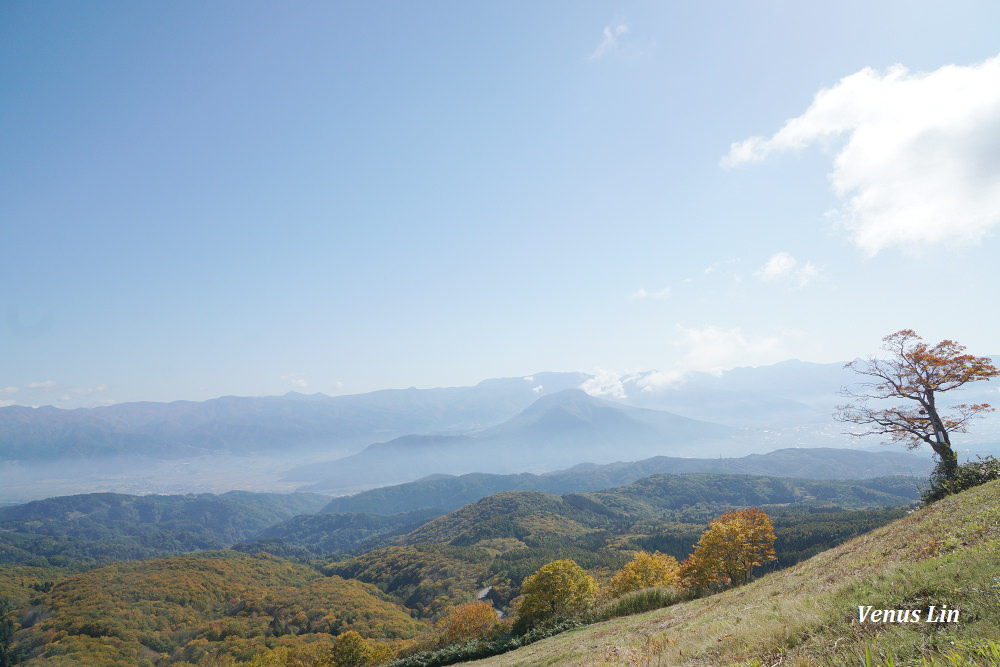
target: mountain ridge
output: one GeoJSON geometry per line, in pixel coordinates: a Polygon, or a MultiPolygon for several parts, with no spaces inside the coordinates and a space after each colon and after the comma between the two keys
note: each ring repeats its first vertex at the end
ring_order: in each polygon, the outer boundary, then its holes
{"type": "MultiPolygon", "coordinates": [[[[79,409],[0,407],[0,503],[97,490],[137,493],[215,492],[234,488],[279,491],[324,480],[307,476],[361,451],[367,446],[410,436],[440,437],[441,457],[471,458],[467,441],[449,441],[450,437],[497,438],[487,457],[450,469],[432,464],[364,481],[365,475],[342,475],[342,485],[325,489],[337,493],[354,492],[377,484],[396,483],[435,473],[491,472],[544,472],[588,461],[601,463],[666,454],[677,456],[739,456],[793,446],[823,447],[844,445],[847,427],[832,420],[841,387],[858,379],[841,365],[790,361],[767,366],[737,368],[720,374],[690,373],[679,384],[653,371],[629,374],[566,372],[484,380],[471,387],[389,389],[344,396],[293,393],[261,398],[229,396],[203,401],[143,402],[79,409]],[[548,427],[547,440],[520,447],[513,418],[535,403],[566,390],[604,402],[605,420],[570,409],[550,412],[547,423],[519,424],[538,435],[548,427]],[[636,413],[639,408],[660,413],[636,413]],[[576,439],[586,446],[574,449],[576,439]]],[[[989,415],[955,445],[962,455],[1000,451],[1000,413],[989,415]]],[[[954,393],[963,402],[991,402],[996,389],[983,382],[954,393]]],[[[876,439],[860,440],[858,446],[875,445],[876,439]]]]}
{"type": "Polygon", "coordinates": [[[668,457],[657,457],[635,462],[617,462],[604,465],[585,465],[585,470],[570,469],[541,474],[523,473],[507,475],[472,473],[456,476],[435,475],[431,478],[378,488],[352,495],[332,499],[320,512],[364,512],[389,515],[424,507],[434,507],[447,512],[500,491],[531,490],[557,494],[586,492],[627,485],[649,475],[665,473],[724,473],[798,477],[816,479],[859,479],[905,474],[928,475],[934,464],[928,459],[900,452],[888,451],[874,453],[855,450],[824,448],[779,449],[764,455],[753,454],[734,459],[687,459],[668,457]]]}
{"type": "Polygon", "coordinates": [[[317,488],[315,480],[320,479],[326,490],[361,484],[371,485],[409,481],[434,473],[465,473],[485,470],[506,473],[535,469],[551,469],[568,460],[595,460],[608,463],[627,451],[630,455],[685,448],[689,452],[693,443],[701,445],[722,441],[735,433],[731,428],[686,418],[660,411],[619,405],[593,397],[578,389],[569,389],[540,398],[511,419],[472,435],[408,436],[370,445],[359,453],[326,463],[316,463],[290,471],[286,478],[292,480],[313,480],[312,490],[317,488]]]}

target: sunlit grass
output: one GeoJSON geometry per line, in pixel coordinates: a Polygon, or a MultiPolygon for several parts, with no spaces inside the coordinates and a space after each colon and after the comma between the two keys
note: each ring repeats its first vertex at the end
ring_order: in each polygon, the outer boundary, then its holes
{"type": "Polygon", "coordinates": [[[570,636],[558,635],[515,652],[474,663],[485,665],[662,665],[685,664],[726,665],[859,665],[867,659],[874,665],[951,665],[996,664],[994,654],[1000,638],[1000,483],[992,483],[946,499],[799,564],[739,588],[650,612],[595,624],[570,636]],[[961,610],[959,623],[859,623],[858,606],[870,605],[879,609],[927,608],[931,604],[961,610]]]}

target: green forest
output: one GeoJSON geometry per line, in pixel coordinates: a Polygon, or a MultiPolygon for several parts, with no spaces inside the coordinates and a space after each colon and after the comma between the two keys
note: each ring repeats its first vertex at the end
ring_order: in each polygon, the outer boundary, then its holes
{"type": "Polygon", "coordinates": [[[558,495],[532,490],[501,491],[444,514],[442,508],[422,507],[394,514],[324,512],[330,499],[313,494],[228,493],[223,495],[143,496],[92,494],[63,497],[0,509],[0,603],[3,607],[3,665],[90,665],[373,664],[441,650],[446,624],[478,596],[497,616],[514,617],[525,580],[552,561],[573,561],[600,586],[611,580],[638,552],[662,553],[678,562],[688,557],[709,521],[730,509],[760,506],[773,518],[776,557],[758,571],[784,568],[899,517],[919,498],[918,483],[912,476],[839,481],[703,473],[652,475],[615,489],[558,495]]]}

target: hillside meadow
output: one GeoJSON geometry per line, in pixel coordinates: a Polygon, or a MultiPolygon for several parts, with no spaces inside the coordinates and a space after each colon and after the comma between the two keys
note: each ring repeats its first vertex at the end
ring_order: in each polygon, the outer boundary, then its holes
{"type": "Polygon", "coordinates": [[[1000,501],[1000,482],[994,482],[942,500],[782,571],[771,573],[748,585],[643,614],[598,623],[549,638],[507,654],[471,663],[478,666],[605,665],[858,665],[1000,665],[1000,501]],[[919,610],[921,622],[876,622],[859,620],[859,607],[872,609],[919,610]],[[930,606],[958,610],[959,620],[951,622],[927,622],[930,606]]]}

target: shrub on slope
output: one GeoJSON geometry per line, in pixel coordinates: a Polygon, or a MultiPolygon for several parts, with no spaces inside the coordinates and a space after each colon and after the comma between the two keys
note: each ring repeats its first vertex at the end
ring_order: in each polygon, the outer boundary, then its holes
{"type": "Polygon", "coordinates": [[[991,640],[1000,642],[1000,482],[993,482],[943,500],[788,569],[767,576],[747,586],[641,615],[600,623],[566,636],[557,636],[512,653],[477,663],[484,665],[568,665],[649,664],[774,664],[858,664],[866,649],[876,662],[892,659],[897,664],[919,664],[922,658],[942,660],[958,655],[971,657],[991,640]],[[923,609],[944,605],[961,611],[959,623],[875,623],[858,621],[858,606],[872,605],[874,609],[923,609]]]}

